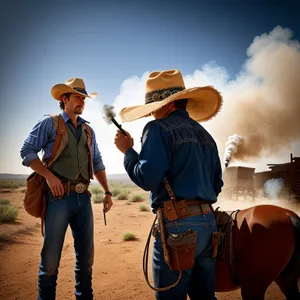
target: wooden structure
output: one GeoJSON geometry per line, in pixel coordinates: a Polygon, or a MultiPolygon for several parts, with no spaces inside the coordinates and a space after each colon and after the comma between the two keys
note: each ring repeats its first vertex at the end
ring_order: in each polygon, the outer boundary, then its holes
{"type": "Polygon", "coordinates": [[[258,193],[262,191],[264,196],[268,196],[264,192],[264,184],[271,179],[282,179],[284,186],[278,196],[287,198],[294,197],[300,200],[300,157],[293,157],[291,153],[290,162],[281,164],[268,164],[270,171],[259,172],[255,172],[255,168],[252,168],[240,166],[229,167],[225,169],[223,176],[224,186],[222,190],[223,195],[231,199],[236,198],[237,200],[239,196],[244,196],[244,198],[251,196],[253,200],[258,193]]]}
{"type": "Polygon", "coordinates": [[[236,167],[230,167],[226,168],[223,174],[224,186],[223,190],[225,196],[231,198],[231,199],[235,197],[237,201],[240,195],[245,198],[249,195],[253,199],[255,198],[254,175],[255,168],[251,168],[247,167],[238,166],[236,167]]]}
{"type": "Polygon", "coordinates": [[[272,178],[280,178],[282,179],[284,183],[284,187],[280,195],[285,197],[288,196],[293,196],[297,198],[298,199],[300,199],[300,157],[293,157],[291,153],[291,160],[289,163],[279,164],[268,164],[272,178]]]}

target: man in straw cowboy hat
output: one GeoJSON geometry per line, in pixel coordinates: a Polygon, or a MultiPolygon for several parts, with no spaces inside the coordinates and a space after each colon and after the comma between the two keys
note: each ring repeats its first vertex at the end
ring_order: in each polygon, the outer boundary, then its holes
{"type": "Polygon", "coordinates": [[[108,212],[113,204],[108,186],[104,164],[96,142],[95,133],[80,116],[83,112],[85,105],[85,99],[93,97],[96,93],[89,95],[86,91],[84,80],[77,78],[73,78],[62,84],[55,84],[50,91],[54,99],[60,101],[61,114],[56,118],[46,115],[37,123],[26,139],[21,150],[21,156],[23,160],[23,165],[30,167],[45,178],[48,186],[44,241],[41,256],[40,268],[38,278],[38,299],[55,299],[58,269],[66,231],[69,224],[73,235],[76,260],[75,267],[75,276],[76,282],[75,291],[76,299],[93,299],[92,282],[92,269],[94,254],[93,214],[91,204],[90,194],[87,189],[90,181],[94,175],[105,191],[104,208],[108,212]],[[49,161],[57,134],[54,123],[59,118],[65,132],[61,139],[55,161],[48,169],[39,159],[37,154],[42,148],[44,151],[44,161],[49,161]]]}
{"type": "Polygon", "coordinates": [[[152,115],[155,120],[151,121],[145,126],[142,136],[142,147],[139,155],[132,147],[132,140],[129,133],[125,136],[118,131],[115,138],[115,143],[118,149],[124,153],[124,166],[132,181],[144,190],[151,191],[150,198],[151,206],[154,213],[160,212],[160,234],[155,236],[152,264],[156,299],[186,299],[187,295],[192,299],[214,299],[214,288],[215,260],[212,256],[212,233],[217,231],[215,218],[211,204],[215,203],[223,185],[220,161],[216,144],[213,138],[198,122],[209,120],[218,113],[222,103],[222,99],[218,91],[211,87],[198,87],[186,89],[184,83],[182,75],[179,70],[152,71],[147,78],[145,104],[121,109],[120,116],[123,121],[128,122],[152,115]],[[192,267],[185,268],[189,265],[188,256],[182,256],[178,247],[181,242],[188,254],[192,254],[192,267]],[[179,273],[176,269],[183,270],[180,281],[175,285],[179,273]],[[194,240],[194,244],[186,242],[189,237],[194,240]],[[176,286],[167,290],[162,289],[168,286],[176,286]],[[175,267],[177,258],[179,266],[175,267]]]}

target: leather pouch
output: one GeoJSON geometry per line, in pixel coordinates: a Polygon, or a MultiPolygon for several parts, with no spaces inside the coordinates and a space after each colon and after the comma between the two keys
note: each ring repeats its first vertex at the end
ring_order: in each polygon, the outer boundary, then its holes
{"type": "Polygon", "coordinates": [[[183,271],[190,269],[194,266],[194,260],[195,252],[197,241],[197,231],[193,232],[189,229],[186,233],[182,234],[170,234],[167,239],[167,244],[169,248],[170,258],[170,266],[171,270],[183,271]]]}

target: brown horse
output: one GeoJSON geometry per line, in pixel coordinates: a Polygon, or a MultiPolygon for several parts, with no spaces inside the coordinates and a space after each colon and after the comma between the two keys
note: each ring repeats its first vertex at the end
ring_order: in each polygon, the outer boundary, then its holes
{"type": "Polygon", "coordinates": [[[228,213],[216,210],[217,223],[219,223],[219,230],[229,232],[223,240],[224,252],[219,254],[217,258],[216,283],[216,292],[226,292],[241,288],[241,295],[244,300],[257,300],[264,299],[265,292],[272,282],[276,282],[288,300],[293,299],[300,299],[300,295],[298,285],[298,280],[300,280],[300,220],[297,214],[290,210],[271,205],[260,205],[238,211],[230,222],[228,217],[228,213]]]}

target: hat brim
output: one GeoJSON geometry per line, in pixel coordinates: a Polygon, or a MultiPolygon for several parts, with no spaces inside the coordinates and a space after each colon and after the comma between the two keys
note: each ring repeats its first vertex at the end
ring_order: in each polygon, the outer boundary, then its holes
{"type": "Polygon", "coordinates": [[[217,114],[221,108],[222,104],[222,96],[217,90],[210,86],[204,87],[199,87],[187,89],[176,93],[164,99],[164,100],[147,104],[123,108],[120,112],[120,117],[123,122],[130,122],[148,116],[153,112],[161,108],[167,104],[174,101],[187,98],[189,99],[187,105],[187,110],[191,118],[199,122],[207,121],[217,114]]]}
{"type": "Polygon", "coordinates": [[[99,93],[95,92],[88,94],[82,93],[75,90],[71,87],[65,84],[57,84],[53,86],[51,90],[51,94],[53,98],[60,101],[61,100],[61,96],[66,93],[72,93],[81,95],[88,98],[95,98],[98,94],[99,93]]]}

